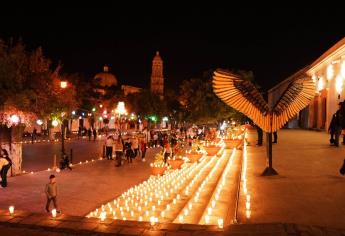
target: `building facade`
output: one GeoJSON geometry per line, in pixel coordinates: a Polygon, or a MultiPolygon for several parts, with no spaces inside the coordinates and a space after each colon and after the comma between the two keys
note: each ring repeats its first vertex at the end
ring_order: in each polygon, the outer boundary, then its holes
{"type": "Polygon", "coordinates": [[[152,65],[151,81],[151,85],[150,88],[152,93],[157,94],[161,96],[163,96],[164,92],[164,86],[163,67],[163,61],[159,54],[159,51],[157,51],[155,57],[153,58],[152,65]]]}
{"type": "Polygon", "coordinates": [[[345,91],[344,87],[345,81],[345,37],[338,42],[313,62],[312,63],[280,83],[268,92],[269,103],[274,105],[274,104],[288,86],[290,82],[297,78],[306,77],[312,78],[315,83],[315,96],[310,105],[300,112],[299,116],[289,122],[291,127],[292,122],[294,127],[298,127],[312,129],[323,130],[327,131],[333,114],[337,111],[339,102],[343,102],[345,98],[345,91]]]}

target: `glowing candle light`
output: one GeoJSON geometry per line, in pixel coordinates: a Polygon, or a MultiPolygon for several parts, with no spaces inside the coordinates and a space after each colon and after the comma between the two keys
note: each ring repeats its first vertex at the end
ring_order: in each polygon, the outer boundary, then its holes
{"type": "Polygon", "coordinates": [[[168,210],[170,210],[171,206],[170,208],[170,204],[168,204],[166,208],[168,210]]]}
{"type": "Polygon", "coordinates": [[[156,220],[154,216],[151,216],[150,219],[150,224],[153,225],[155,224],[156,220]]]}
{"type": "Polygon", "coordinates": [[[210,215],[206,215],[205,218],[205,224],[209,224],[210,217],[208,216],[210,215]]]}
{"type": "Polygon", "coordinates": [[[162,211],[161,213],[161,217],[163,217],[164,219],[165,215],[165,211],[162,211]]]}
{"type": "Polygon", "coordinates": [[[152,211],[155,211],[155,206],[153,204],[152,209],[152,211]]]}
{"type": "Polygon", "coordinates": [[[223,228],[224,224],[223,219],[221,218],[219,218],[217,222],[218,222],[218,226],[219,228],[223,228]]]}
{"type": "Polygon", "coordinates": [[[189,203],[188,206],[189,210],[193,209],[192,208],[192,203],[189,203]]]}
{"type": "Polygon", "coordinates": [[[250,210],[246,210],[246,215],[247,219],[249,219],[251,215],[251,211],[250,210]]]}
{"type": "Polygon", "coordinates": [[[145,212],[146,216],[149,216],[149,211],[147,211],[145,212]]]}
{"type": "Polygon", "coordinates": [[[246,209],[249,210],[250,208],[250,202],[246,202],[246,209]]]}
{"type": "Polygon", "coordinates": [[[250,195],[248,195],[250,194],[246,195],[246,198],[247,202],[250,202],[250,195]]]}
{"type": "Polygon", "coordinates": [[[141,216],[139,216],[139,221],[142,221],[143,219],[143,217],[141,216]]]}
{"type": "Polygon", "coordinates": [[[209,207],[207,211],[208,211],[208,215],[211,215],[212,213],[212,208],[209,207]]]}
{"type": "Polygon", "coordinates": [[[176,199],[174,197],[173,202],[173,204],[176,204],[176,199]]]}
{"type": "Polygon", "coordinates": [[[189,212],[188,213],[188,209],[184,209],[184,215],[187,216],[189,212]]]}
{"type": "Polygon", "coordinates": [[[14,213],[14,206],[10,206],[9,209],[10,214],[13,215],[14,213]]]}
{"type": "Polygon", "coordinates": [[[179,218],[180,223],[183,223],[183,215],[180,215],[179,218]]]}
{"type": "Polygon", "coordinates": [[[216,202],[215,200],[212,200],[211,205],[214,209],[216,202]]]}
{"type": "Polygon", "coordinates": [[[57,213],[56,209],[53,209],[51,213],[52,213],[52,217],[55,218],[57,214],[57,213]]]}

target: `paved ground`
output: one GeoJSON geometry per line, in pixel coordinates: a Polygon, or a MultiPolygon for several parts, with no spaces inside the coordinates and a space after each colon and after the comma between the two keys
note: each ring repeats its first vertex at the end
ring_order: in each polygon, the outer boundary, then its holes
{"type": "MultiPolygon", "coordinates": [[[[270,222],[282,222],[325,226],[339,228],[345,228],[345,178],[339,174],[339,170],[345,157],[345,146],[338,148],[329,146],[328,142],[329,138],[327,134],[322,132],[295,130],[284,130],[279,132],[278,144],[273,145],[273,164],[275,169],[279,172],[279,176],[269,177],[261,177],[260,175],[264,169],[265,165],[265,147],[248,146],[248,188],[252,195],[252,214],[249,222],[261,223],[270,222]]],[[[254,131],[249,139],[255,144],[256,134],[254,131]]]]}
{"type": "MultiPolygon", "coordinates": [[[[45,170],[53,165],[54,155],[58,156],[57,157],[57,161],[59,161],[61,150],[61,142],[55,143],[43,143],[27,144],[23,144],[23,165],[22,169],[28,172],[33,171],[45,170]]],[[[93,142],[86,139],[77,140],[67,141],[65,144],[65,149],[68,155],[70,155],[70,149],[73,149],[73,163],[78,163],[81,161],[89,160],[92,158],[98,157],[102,155],[102,148],[104,144],[104,140],[100,140],[93,142]]]]}
{"type": "MultiPolygon", "coordinates": [[[[141,162],[141,160],[136,160],[131,164],[126,164],[121,167],[114,167],[114,161],[105,160],[74,167],[73,171],[64,171],[56,173],[59,190],[58,200],[63,212],[70,215],[84,215],[97,207],[104,202],[107,202],[123,192],[130,187],[148,178],[150,174],[150,164],[153,154],[159,149],[148,149],[147,162],[141,162]]],[[[31,174],[9,178],[9,186],[6,188],[0,188],[0,208],[8,210],[8,206],[13,205],[18,209],[34,212],[44,212],[44,205],[46,200],[44,192],[44,188],[49,176],[52,172],[44,171],[31,174]]]]}

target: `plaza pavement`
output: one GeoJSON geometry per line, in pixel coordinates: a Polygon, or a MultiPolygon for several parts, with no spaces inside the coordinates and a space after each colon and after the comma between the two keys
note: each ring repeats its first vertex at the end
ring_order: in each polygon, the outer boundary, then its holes
{"type": "Polygon", "coordinates": [[[45,185],[49,180],[49,175],[54,173],[57,177],[58,189],[58,202],[63,213],[69,215],[73,215],[84,216],[92,210],[100,206],[100,204],[107,202],[113,199],[129,188],[145,180],[150,176],[151,172],[149,164],[153,161],[153,155],[160,149],[148,149],[147,154],[146,162],[142,162],[138,157],[130,164],[125,163],[125,165],[120,167],[115,167],[115,161],[104,160],[86,164],[74,166],[72,171],[66,170],[60,172],[60,173],[44,171],[8,178],[8,188],[0,188],[0,209],[8,209],[9,205],[14,205],[16,209],[32,212],[44,212],[46,199],[44,191],[45,185]]]}
{"type": "MultiPolygon", "coordinates": [[[[61,142],[52,142],[50,143],[43,143],[27,144],[23,144],[23,157],[22,170],[25,170],[27,172],[45,170],[53,166],[54,155],[56,155],[57,161],[57,165],[60,159],[61,149],[61,142]]],[[[70,157],[70,149],[73,149],[73,163],[78,163],[81,161],[85,161],[94,158],[102,156],[102,149],[105,141],[103,139],[99,139],[95,141],[90,141],[89,142],[87,138],[78,140],[76,139],[65,142],[65,148],[66,152],[70,157]]]]}
{"type": "Polygon", "coordinates": [[[324,132],[297,130],[283,130],[278,132],[278,144],[273,144],[273,165],[280,175],[269,177],[264,177],[260,176],[265,167],[265,163],[266,151],[265,146],[259,147],[255,146],[257,136],[255,130],[250,130],[249,140],[252,145],[248,147],[248,188],[251,193],[251,218],[247,222],[242,216],[242,222],[251,223],[260,223],[275,222],[294,223],[308,225],[316,225],[345,229],[345,177],[339,174],[339,170],[345,157],[345,147],[343,144],[338,148],[329,145],[329,136],[324,132]]]}

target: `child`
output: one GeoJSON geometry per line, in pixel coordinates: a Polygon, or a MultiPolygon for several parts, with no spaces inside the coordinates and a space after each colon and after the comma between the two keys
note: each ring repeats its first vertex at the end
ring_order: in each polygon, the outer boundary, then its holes
{"type": "MultiPolygon", "coordinates": [[[[49,180],[50,178],[50,182],[47,184],[46,185],[45,192],[47,196],[46,210],[49,214],[50,210],[49,209],[50,205],[50,202],[53,201],[54,207],[56,209],[58,208],[57,203],[57,185],[56,180],[54,175],[50,175],[49,180]]],[[[59,213],[60,213],[60,211],[56,211],[59,213]]]]}

